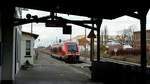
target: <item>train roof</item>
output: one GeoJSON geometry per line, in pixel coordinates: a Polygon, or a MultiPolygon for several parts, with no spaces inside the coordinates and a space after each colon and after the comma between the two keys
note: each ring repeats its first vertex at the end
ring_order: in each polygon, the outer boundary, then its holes
{"type": "Polygon", "coordinates": [[[77,42],[71,41],[66,41],[64,42],[52,44],[53,47],[56,46],[62,45],[66,43],[76,43],[77,45],[77,42]]]}

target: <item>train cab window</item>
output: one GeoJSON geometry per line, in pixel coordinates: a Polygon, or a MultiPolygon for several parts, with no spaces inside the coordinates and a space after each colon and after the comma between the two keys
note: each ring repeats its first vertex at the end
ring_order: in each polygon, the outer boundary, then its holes
{"type": "Polygon", "coordinates": [[[66,44],[68,45],[68,51],[78,51],[77,46],[75,43],[70,43],[66,44]]]}

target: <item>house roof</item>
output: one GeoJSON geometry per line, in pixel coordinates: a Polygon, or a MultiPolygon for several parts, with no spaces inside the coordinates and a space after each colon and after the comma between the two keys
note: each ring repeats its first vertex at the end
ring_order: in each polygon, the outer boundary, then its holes
{"type": "Polygon", "coordinates": [[[78,35],[72,38],[75,39],[80,39],[86,36],[84,35],[78,35]]]}
{"type": "Polygon", "coordinates": [[[27,32],[22,31],[22,34],[30,35],[31,36],[35,39],[37,39],[37,38],[39,35],[27,32]]]}
{"type": "Polygon", "coordinates": [[[84,37],[79,39],[78,38],[79,44],[79,45],[83,45],[91,43],[87,40],[88,39],[84,37]]]}

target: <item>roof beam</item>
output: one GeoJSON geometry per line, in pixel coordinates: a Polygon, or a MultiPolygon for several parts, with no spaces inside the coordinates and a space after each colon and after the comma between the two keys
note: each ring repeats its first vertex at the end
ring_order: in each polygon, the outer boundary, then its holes
{"type": "Polygon", "coordinates": [[[131,17],[135,17],[134,18],[140,19],[140,18],[139,14],[129,12],[125,14],[129,16],[131,17]]]}
{"type": "Polygon", "coordinates": [[[52,17],[48,16],[44,16],[46,17],[42,17],[37,19],[18,19],[16,18],[14,23],[14,27],[15,26],[31,23],[34,22],[39,23],[40,22],[44,22],[45,23],[47,21],[55,21],[53,22],[57,21],[55,22],[59,21],[63,21],[62,22],[74,24],[80,26],[91,29],[96,30],[97,30],[97,28],[87,25],[84,24],[96,24],[97,22],[98,21],[84,20],[71,20],[65,19],[61,17],[53,16],[57,19],[60,19],[58,20],[46,20],[52,17]]]}
{"type": "Polygon", "coordinates": [[[80,23],[80,21],[73,22],[72,20],[65,19],[61,17],[56,17],[55,15],[55,18],[60,20],[61,22],[61,20],[67,23],[70,23],[80,26],[94,30],[97,30],[97,28],[90,26],[83,24],[85,23],[80,23]]]}
{"type": "MultiPolygon", "coordinates": [[[[38,22],[45,23],[46,21],[57,22],[58,22],[58,20],[51,20],[39,19],[37,20],[33,19],[29,20],[25,19],[17,19],[16,17],[15,22],[15,26],[29,23],[34,22],[40,23],[38,22]]],[[[96,24],[97,22],[96,21],[84,20],[71,20],[66,23],[76,23],[89,24],[96,24]]],[[[59,22],[60,22],[61,21],[59,21],[59,22]]],[[[63,22],[63,21],[62,20],[62,22],[63,22]]]]}
{"type": "Polygon", "coordinates": [[[15,18],[14,21],[14,26],[16,26],[30,23],[35,22],[39,23],[37,22],[41,20],[42,21],[44,21],[52,17],[50,16],[45,16],[40,18],[34,19],[23,19],[15,18]]]}

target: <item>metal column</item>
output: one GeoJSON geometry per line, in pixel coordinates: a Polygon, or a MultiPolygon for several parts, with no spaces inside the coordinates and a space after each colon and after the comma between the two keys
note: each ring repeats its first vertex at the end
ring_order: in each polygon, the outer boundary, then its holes
{"type": "Polygon", "coordinates": [[[140,33],[141,43],[140,41],[141,49],[140,47],[141,51],[141,79],[140,77],[142,84],[145,84],[146,82],[146,78],[145,80],[146,76],[146,69],[147,61],[146,57],[147,59],[146,50],[146,42],[147,44],[146,39],[146,17],[148,10],[149,9],[141,9],[139,12],[140,19],[141,29],[141,35],[140,33]]]}
{"type": "Polygon", "coordinates": [[[2,25],[2,79],[1,84],[8,84],[12,83],[15,78],[14,79],[15,70],[15,66],[14,68],[15,63],[14,59],[15,61],[14,49],[15,51],[14,47],[15,43],[14,45],[14,34],[13,21],[14,17],[15,7],[11,4],[6,3],[2,9],[2,17],[1,19],[2,23],[1,21],[2,25]]]}
{"type": "Polygon", "coordinates": [[[97,22],[96,26],[97,24],[97,61],[100,61],[100,28],[102,23],[102,19],[98,19],[97,22]]]}

